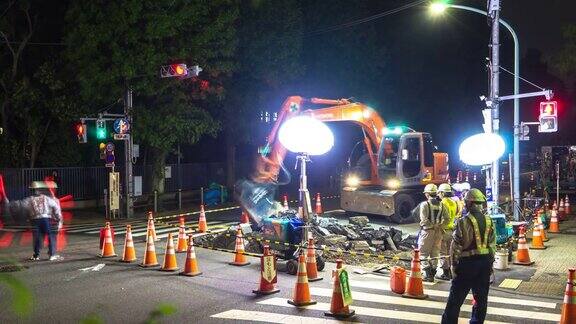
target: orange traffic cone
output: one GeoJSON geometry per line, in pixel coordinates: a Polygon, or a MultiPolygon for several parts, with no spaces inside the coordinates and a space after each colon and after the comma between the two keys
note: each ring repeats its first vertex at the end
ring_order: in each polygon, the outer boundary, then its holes
{"type": "Polygon", "coordinates": [[[276,260],[275,256],[271,253],[268,245],[264,245],[264,250],[263,254],[261,258],[261,271],[260,284],[258,290],[253,290],[253,293],[260,295],[267,295],[279,292],[280,290],[276,288],[277,278],[276,264],[276,260]]]}
{"type": "Polygon", "coordinates": [[[137,259],[136,257],[134,245],[131,230],[131,225],[127,225],[127,227],[125,239],[125,245],[123,255],[121,261],[122,262],[132,262],[136,260],[137,259]]]}
{"type": "Polygon", "coordinates": [[[566,216],[565,211],[564,200],[562,199],[561,198],[559,204],[558,213],[559,217],[563,219],[566,216]]]}
{"type": "Polygon", "coordinates": [[[315,213],[319,215],[323,213],[321,202],[321,200],[320,193],[317,193],[316,198],[315,213]]]}
{"type": "Polygon", "coordinates": [[[323,278],[318,276],[318,272],[317,268],[315,250],[314,241],[310,234],[310,236],[308,239],[308,243],[306,261],[306,266],[308,281],[312,282],[322,280],[323,278]]]}
{"type": "Polygon", "coordinates": [[[541,213],[539,213],[539,215],[537,218],[538,225],[540,229],[540,234],[542,238],[542,241],[545,242],[549,241],[549,239],[546,234],[545,228],[543,222],[542,223],[541,213]]]}
{"type": "Polygon", "coordinates": [[[229,263],[230,265],[241,266],[245,266],[251,264],[247,260],[246,256],[244,254],[244,243],[241,229],[238,229],[237,232],[235,250],[235,256],[234,261],[229,263]]]}
{"type": "Polygon", "coordinates": [[[202,233],[206,233],[208,229],[207,226],[206,217],[204,207],[202,204],[200,207],[200,212],[198,226],[198,231],[202,233]]]}
{"type": "Polygon", "coordinates": [[[423,287],[422,276],[420,266],[419,249],[414,249],[414,253],[413,258],[411,264],[411,273],[409,277],[408,285],[406,291],[402,296],[408,298],[425,299],[429,296],[423,293],[423,287]]]}
{"type": "Polygon", "coordinates": [[[174,247],[172,233],[169,233],[168,235],[166,247],[165,251],[165,255],[162,267],[161,267],[160,271],[174,271],[178,270],[177,262],[174,247]]]}
{"type": "Polygon", "coordinates": [[[305,257],[303,251],[301,251],[298,260],[299,262],[297,276],[297,281],[295,286],[294,291],[293,299],[287,301],[290,304],[298,307],[316,304],[317,302],[311,299],[310,291],[306,269],[305,257]]]}
{"type": "Polygon", "coordinates": [[[533,227],[533,233],[532,242],[530,248],[531,249],[546,249],[541,234],[540,227],[536,222],[533,227]]]}
{"type": "Polygon", "coordinates": [[[529,251],[526,241],[525,233],[525,229],[522,225],[519,230],[518,247],[516,256],[516,260],[513,264],[520,265],[526,265],[526,266],[534,264],[534,263],[535,262],[530,260],[529,251]]]}
{"type": "Polygon", "coordinates": [[[552,210],[551,214],[551,218],[549,228],[549,232],[552,233],[560,233],[559,225],[558,220],[557,214],[556,210],[552,210]]]}
{"type": "Polygon", "coordinates": [[[150,231],[152,235],[154,241],[158,241],[159,240],[157,237],[155,229],[154,221],[153,217],[153,213],[151,211],[149,212],[148,213],[148,228],[150,231]]]}
{"type": "Polygon", "coordinates": [[[284,195],[283,198],[283,207],[285,211],[289,210],[288,199],[287,195],[284,195]]]}
{"type": "Polygon", "coordinates": [[[565,214],[567,215],[571,214],[571,210],[569,200],[568,195],[566,195],[564,205],[565,203],[565,214]]]}
{"type": "Polygon", "coordinates": [[[179,218],[179,226],[185,225],[185,219],[184,215],[181,215],[179,218]]]}
{"type": "Polygon", "coordinates": [[[179,227],[178,240],[176,252],[179,253],[186,252],[188,243],[186,237],[185,229],[185,225],[181,224],[179,227]]]}
{"type": "Polygon", "coordinates": [[[241,218],[240,223],[243,224],[250,224],[250,222],[248,214],[245,210],[242,210],[241,218]]]}
{"type": "Polygon", "coordinates": [[[564,301],[563,303],[561,315],[560,324],[572,324],[576,323],[576,302],[575,277],[575,273],[576,269],[570,267],[568,275],[568,279],[565,291],[564,301]]]}
{"type": "Polygon", "coordinates": [[[110,223],[106,222],[105,228],[104,241],[101,252],[100,257],[103,258],[113,257],[117,256],[115,253],[114,248],[110,227],[110,223]]]}
{"type": "Polygon", "coordinates": [[[199,271],[199,270],[196,258],[196,256],[193,243],[193,236],[189,235],[188,241],[188,245],[187,256],[185,263],[184,271],[180,272],[180,275],[189,276],[197,276],[203,273],[199,271]]]}
{"type": "Polygon", "coordinates": [[[355,311],[349,309],[349,305],[345,305],[343,295],[341,290],[341,286],[338,269],[342,269],[343,260],[337,258],[336,263],[336,270],[332,274],[334,286],[333,287],[333,291],[330,308],[330,311],[323,313],[327,316],[330,316],[338,318],[347,318],[355,315],[355,311]]]}
{"type": "Polygon", "coordinates": [[[146,248],[142,264],[139,265],[142,267],[154,267],[159,265],[157,261],[157,258],[155,250],[154,240],[151,229],[148,229],[147,234],[146,244],[146,248]]]}

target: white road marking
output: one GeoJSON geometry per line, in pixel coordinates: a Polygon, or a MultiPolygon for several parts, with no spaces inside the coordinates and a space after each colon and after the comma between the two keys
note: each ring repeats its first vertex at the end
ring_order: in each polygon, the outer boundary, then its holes
{"type": "Polygon", "coordinates": [[[287,324],[331,324],[354,323],[359,323],[357,322],[353,322],[334,320],[326,318],[320,318],[300,316],[258,311],[248,311],[234,309],[213,315],[211,317],[215,318],[235,320],[236,321],[242,320],[247,321],[287,324]]]}

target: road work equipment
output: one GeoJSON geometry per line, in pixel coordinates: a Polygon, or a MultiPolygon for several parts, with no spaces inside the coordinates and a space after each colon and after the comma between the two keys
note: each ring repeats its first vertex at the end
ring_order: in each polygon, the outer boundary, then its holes
{"type": "Polygon", "coordinates": [[[298,261],[297,281],[295,285],[293,299],[289,300],[288,299],[288,303],[297,307],[299,307],[316,304],[317,302],[311,299],[308,279],[306,269],[305,256],[303,251],[301,251],[298,261]]]}
{"type": "Polygon", "coordinates": [[[193,239],[193,235],[189,235],[188,240],[188,245],[187,256],[185,262],[184,270],[178,274],[182,275],[194,277],[202,274],[199,270],[195,253],[193,239]]]}
{"type": "Polygon", "coordinates": [[[163,264],[161,268],[158,270],[163,271],[177,271],[178,269],[176,255],[175,253],[173,240],[172,233],[169,233],[168,235],[163,264]]]}
{"type": "Polygon", "coordinates": [[[240,198],[241,202],[255,222],[259,224],[261,219],[277,212],[274,197],[281,170],[285,170],[283,163],[287,150],[278,140],[279,127],[292,117],[306,115],[323,122],[350,122],[360,126],[364,139],[355,146],[348,164],[341,190],[341,206],[345,211],[381,215],[390,217],[392,221],[399,223],[413,222],[411,211],[422,198],[421,190],[426,184],[433,183],[438,184],[448,181],[448,154],[435,152],[432,136],[427,133],[417,132],[408,127],[388,127],[376,111],[364,104],[346,99],[337,100],[291,96],[285,100],[264,146],[260,148],[255,171],[250,182],[239,183],[240,198]],[[363,148],[365,153],[356,151],[357,148],[363,148]]]}
{"type": "Polygon", "coordinates": [[[124,250],[123,255],[121,261],[123,262],[127,262],[127,263],[135,261],[137,259],[136,256],[131,229],[131,225],[127,225],[126,231],[125,242],[124,250]]]}
{"type": "Polygon", "coordinates": [[[340,259],[336,259],[336,270],[332,272],[333,280],[333,291],[330,308],[330,311],[323,313],[328,316],[339,318],[347,318],[355,315],[355,311],[349,309],[349,306],[352,301],[351,293],[348,281],[348,277],[347,273],[343,268],[343,261],[340,259]],[[344,281],[341,281],[341,278],[344,278],[344,281]]]}
{"type": "Polygon", "coordinates": [[[270,248],[268,245],[264,245],[264,249],[263,254],[261,257],[261,261],[260,282],[258,290],[253,290],[253,293],[260,295],[267,295],[279,292],[280,290],[276,288],[277,278],[276,257],[270,252],[270,248]]]}
{"type": "Polygon", "coordinates": [[[244,243],[243,239],[242,230],[238,228],[237,233],[235,245],[235,254],[234,261],[229,263],[230,265],[239,266],[245,266],[250,264],[251,263],[247,261],[246,255],[244,253],[244,243]]]}
{"type": "Polygon", "coordinates": [[[402,296],[402,297],[418,299],[425,299],[429,296],[423,293],[423,285],[422,276],[420,268],[420,252],[418,249],[414,249],[413,253],[413,257],[411,263],[411,272],[409,278],[408,285],[406,291],[402,296]]]}
{"type": "Polygon", "coordinates": [[[100,256],[102,258],[114,257],[118,255],[115,254],[113,242],[110,229],[110,223],[106,222],[105,228],[105,232],[104,241],[102,249],[100,256]]]}
{"type": "Polygon", "coordinates": [[[152,230],[148,229],[147,231],[146,248],[142,264],[139,265],[142,267],[154,267],[159,265],[157,261],[157,257],[156,255],[154,242],[154,238],[152,234],[152,230]]]}

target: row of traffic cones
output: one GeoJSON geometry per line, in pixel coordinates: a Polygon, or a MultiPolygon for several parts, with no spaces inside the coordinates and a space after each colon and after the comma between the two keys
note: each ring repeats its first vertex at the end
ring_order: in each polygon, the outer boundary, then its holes
{"type": "MultiPolygon", "coordinates": [[[[323,212],[320,193],[317,193],[316,195],[315,208],[315,213],[319,215],[324,213],[323,212]]],[[[285,211],[289,209],[288,198],[287,194],[286,196],[285,194],[283,197],[283,207],[285,211]]]]}

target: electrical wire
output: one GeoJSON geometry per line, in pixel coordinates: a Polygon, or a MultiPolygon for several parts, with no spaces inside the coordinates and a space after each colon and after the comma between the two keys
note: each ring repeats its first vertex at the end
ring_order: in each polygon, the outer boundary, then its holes
{"type": "MultiPolygon", "coordinates": [[[[546,90],[546,89],[535,84],[520,76],[518,76],[519,79],[539,89],[543,91],[546,90]]],[[[512,72],[501,66],[498,67],[503,70],[513,76],[515,76],[516,75],[512,72]]]]}

